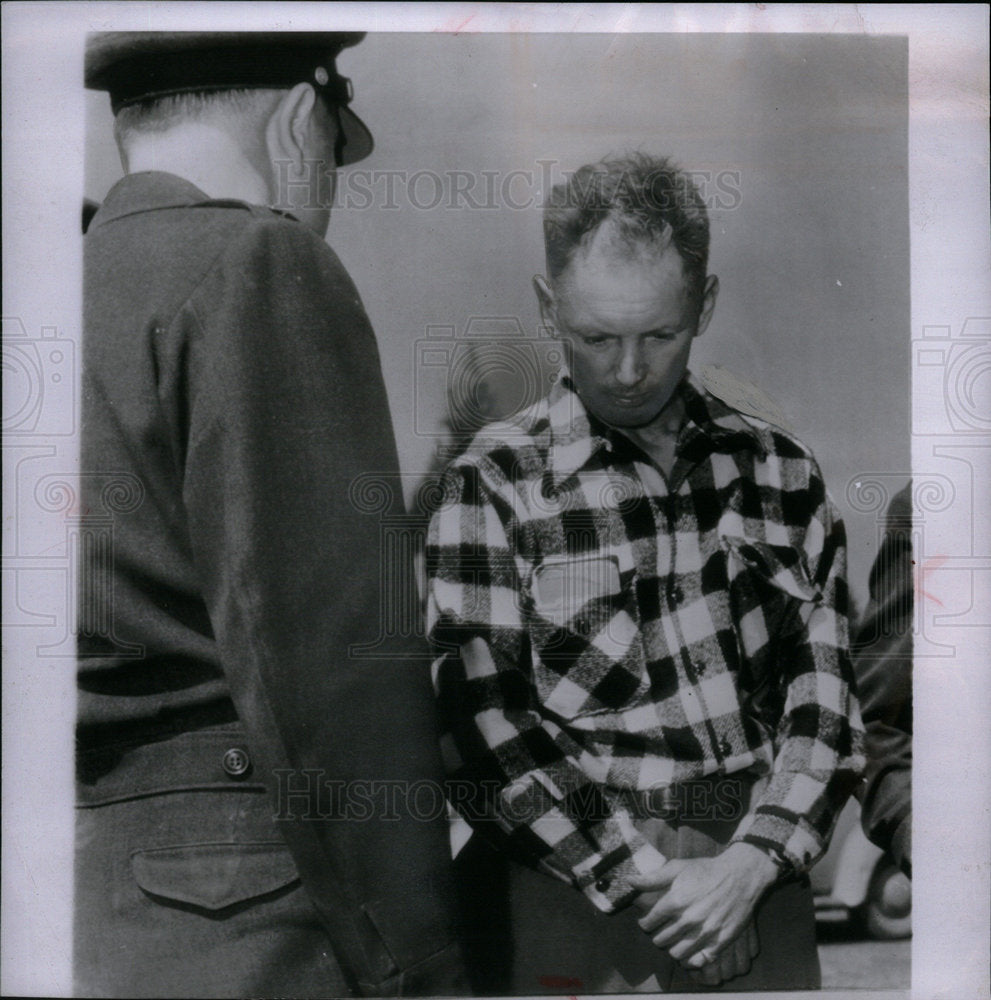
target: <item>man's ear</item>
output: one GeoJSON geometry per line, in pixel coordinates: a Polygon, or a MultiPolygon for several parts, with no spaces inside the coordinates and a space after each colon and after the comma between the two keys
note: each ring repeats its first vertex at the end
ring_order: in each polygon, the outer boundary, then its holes
{"type": "Polygon", "coordinates": [[[537,298],[542,322],[550,331],[553,337],[559,336],[556,326],[555,315],[555,301],[553,291],[544,277],[536,274],[533,279],[533,285],[537,298]]]}
{"type": "Polygon", "coordinates": [[[694,336],[700,336],[708,326],[713,314],[719,289],[718,277],[710,274],[706,279],[703,291],[702,302],[696,329],[694,336]]]}
{"type": "Polygon", "coordinates": [[[309,83],[299,83],[284,95],[270,116],[266,129],[266,144],[271,163],[291,162],[297,170],[302,170],[311,130],[314,126],[313,114],[316,98],[315,90],[309,83]]]}

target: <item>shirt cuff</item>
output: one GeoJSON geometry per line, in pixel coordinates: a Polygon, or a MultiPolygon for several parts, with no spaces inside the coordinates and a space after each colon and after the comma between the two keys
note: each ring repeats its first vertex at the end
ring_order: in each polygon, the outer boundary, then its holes
{"type": "Polygon", "coordinates": [[[632,877],[652,875],[668,859],[638,834],[635,842],[628,843],[575,869],[578,885],[597,909],[607,913],[615,912],[627,907],[642,891],[629,883],[632,877]]]}
{"type": "Polygon", "coordinates": [[[782,874],[807,872],[821,855],[822,849],[818,841],[802,829],[801,825],[782,817],[757,812],[746,815],[729,843],[743,842],[759,848],[766,852],[778,866],[782,874]]]}

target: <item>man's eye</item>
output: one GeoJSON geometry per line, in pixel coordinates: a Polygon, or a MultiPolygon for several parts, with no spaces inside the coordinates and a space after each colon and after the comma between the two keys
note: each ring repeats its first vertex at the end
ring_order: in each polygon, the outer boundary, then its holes
{"type": "Polygon", "coordinates": [[[597,347],[606,345],[609,341],[608,337],[600,335],[595,335],[591,336],[587,336],[583,337],[583,341],[587,346],[597,347]]]}

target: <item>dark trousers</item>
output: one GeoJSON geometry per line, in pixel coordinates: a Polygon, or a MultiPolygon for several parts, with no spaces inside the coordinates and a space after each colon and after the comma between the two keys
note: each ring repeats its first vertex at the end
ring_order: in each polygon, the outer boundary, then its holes
{"type": "MultiPolygon", "coordinates": [[[[179,789],[81,808],[77,811],[74,957],[76,996],[146,997],[347,996],[349,992],[331,950],[328,936],[299,880],[293,861],[273,822],[271,800],[263,790],[232,786],[228,788],[179,789]]],[[[183,750],[179,745],[174,763],[177,780],[183,773],[183,750]]],[[[163,760],[168,748],[161,744],[150,750],[163,760]]]]}
{"type": "MultiPolygon", "coordinates": [[[[567,995],[640,991],[681,992],[706,991],[712,988],[694,986],[678,963],[656,947],[637,923],[640,913],[634,906],[612,915],[599,912],[582,893],[569,884],[523,866],[495,852],[476,834],[455,860],[461,888],[466,947],[474,988],[481,994],[534,995],[567,995]]],[[[780,882],[763,898],[755,913],[761,950],[748,974],[722,984],[721,991],[790,990],[819,989],[821,977],[816,942],[813,897],[807,876],[780,882]]],[[[638,825],[666,857],[695,858],[719,854],[731,837],[737,823],[713,820],[670,823],[649,818],[638,825]]]]}

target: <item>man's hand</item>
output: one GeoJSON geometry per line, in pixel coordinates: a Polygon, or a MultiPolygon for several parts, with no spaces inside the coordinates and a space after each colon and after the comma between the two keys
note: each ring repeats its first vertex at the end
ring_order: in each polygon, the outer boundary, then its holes
{"type": "MultiPolygon", "coordinates": [[[[690,981],[695,985],[714,987],[748,972],[760,949],[759,940],[754,922],[751,918],[741,934],[725,948],[721,954],[700,968],[692,968],[689,972],[690,981]]],[[[641,893],[634,902],[635,907],[645,914],[649,912],[662,894],[656,891],[641,893]]]]}
{"type": "Polygon", "coordinates": [[[751,845],[736,842],[715,858],[669,860],[652,875],[631,879],[631,884],[640,889],[645,897],[640,903],[641,910],[651,903],[650,909],[639,921],[641,927],[652,936],[654,944],[666,950],[672,957],[691,969],[699,970],[715,964],[727,947],[742,935],[760,896],[775,881],[778,869],[768,854],[751,845]]]}
{"type": "Polygon", "coordinates": [[[692,984],[713,987],[747,973],[760,949],[758,936],[754,922],[750,920],[743,932],[714,960],[700,969],[688,972],[692,984]]]}

